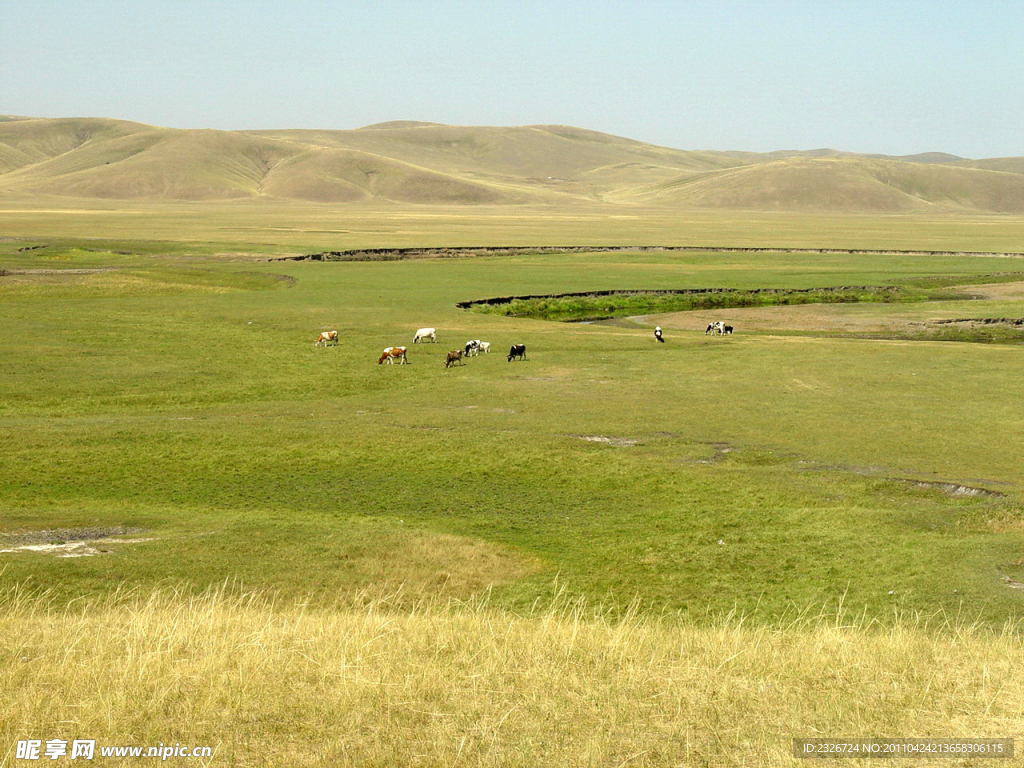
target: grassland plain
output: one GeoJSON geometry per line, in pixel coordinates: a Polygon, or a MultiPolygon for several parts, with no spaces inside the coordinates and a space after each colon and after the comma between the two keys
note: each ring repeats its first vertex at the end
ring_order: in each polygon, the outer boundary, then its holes
{"type": "MultiPolygon", "coordinates": [[[[456,301],[493,294],[641,286],[815,286],[876,283],[896,277],[994,271],[1005,259],[881,257],[617,253],[363,264],[189,264],[140,267],[3,284],[7,327],[3,407],[9,523],[54,528],[100,520],[169,534],[103,558],[53,560],[21,555],[7,565],[9,578],[52,575],[69,597],[117,583],[185,579],[204,586],[230,577],[295,593],[365,586],[380,577],[377,560],[404,528],[411,542],[426,530],[489,544],[486,556],[502,562],[502,599],[521,606],[552,589],[555,575],[592,597],[625,604],[638,596],[660,606],[701,611],[739,606],[769,616],[795,605],[845,598],[880,613],[895,605],[924,610],[968,604],[994,621],[1017,609],[1017,595],[998,580],[1020,558],[1014,487],[1021,479],[1016,456],[990,447],[1019,440],[1022,423],[1014,385],[1017,348],[761,336],[711,340],[694,331],[656,349],[646,331],[480,316],[455,309],[456,301]],[[439,353],[476,336],[502,347],[525,340],[532,354],[526,364],[508,364],[498,353],[445,372],[439,353]],[[373,365],[381,347],[410,342],[413,328],[437,325],[442,344],[412,348],[407,368],[373,365]],[[902,483],[906,479],[976,482],[1009,495],[958,500],[902,483]],[[341,332],[339,349],[314,349],[311,338],[328,326],[341,332]],[[637,442],[624,449],[583,438],[604,436],[637,442]]],[[[38,263],[76,264],[39,248],[38,263]]],[[[450,588],[463,583],[452,568],[450,588]]]]}
{"type": "MultiPolygon", "coordinates": [[[[601,253],[375,263],[265,263],[242,258],[244,242],[212,244],[206,219],[177,243],[136,245],[140,231],[92,232],[111,241],[15,239],[0,244],[0,267],[48,272],[1,276],[0,400],[3,527],[7,532],[46,529],[60,542],[76,528],[141,528],[133,544],[103,544],[104,556],[59,559],[32,552],[2,553],[5,583],[43,586],[50,602],[8,592],[10,626],[63,627],[22,647],[7,634],[5,673],[23,702],[37,698],[38,671],[21,671],[18,660],[55,658],[86,636],[135,637],[117,648],[139,661],[174,643],[175,613],[198,605],[200,635],[226,639],[209,657],[186,637],[189,672],[177,677],[162,713],[129,714],[150,695],[95,667],[94,690],[126,694],[96,703],[79,683],[59,684],[63,703],[22,710],[10,736],[69,720],[65,707],[117,712],[109,737],[178,733],[185,721],[212,725],[188,730],[190,742],[224,730],[213,712],[246,712],[223,745],[224,764],[258,762],[271,721],[295,723],[294,752],[266,757],[266,764],[451,764],[566,765],[746,764],[789,764],[787,738],[846,725],[879,734],[1007,735],[1022,724],[1020,682],[1000,672],[1001,690],[987,682],[997,659],[1019,654],[1017,634],[998,629],[1022,613],[1017,582],[1024,550],[1018,446],[1024,429],[1018,378],[1022,347],[755,333],[713,340],[698,323],[657,346],[648,329],[484,316],[456,309],[455,302],[487,296],[643,287],[821,287],[943,275],[985,275],[1013,268],[1007,258],[856,255],[601,253]],[[295,601],[317,614],[314,637],[337,637],[351,621],[372,633],[352,646],[367,652],[378,612],[400,621],[394,675],[365,671],[378,682],[377,712],[337,737],[307,728],[260,670],[278,669],[303,636],[270,629],[302,625],[295,601]],[[564,662],[536,680],[592,669],[573,690],[542,684],[531,700],[491,695],[444,718],[452,693],[409,676],[418,664],[456,671],[450,637],[512,636],[521,631],[564,662]],[[699,716],[686,703],[655,713],[653,736],[631,740],[665,691],[627,685],[601,664],[705,643],[714,647],[693,673],[708,697],[699,716]],[[799,666],[815,646],[820,670],[850,642],[874,660],[845,706],[809,693],[839,689],[809,678],[773,699],[764,677],[780,656],[799,666]],[[228,580],[277,594],[279,603],[243,620],[232,604],[189,602],[187,595],[228,580]],[[232,674],[213,662],[245,646],[264,649],[232,669],[249,682],[202,710],[191,682],[232,674]],[[134,587],[144,596],[169,584],[181,589],[138,625],[138,604],[122,599],[85,611],[83,599],[134,587]],[[790,618],[811,607],[833,617],[840,602],[870,618],[823,640],[824,624],[795,628],[790,618]],[[609,622],[530,610],[567,593],[600,603],[609,622]],[[471,338],[490,340],[498,352],[445,371],[441,356],[471,338]],[[711,682],[736,656],[777,636],[780,644],[734,678],[711,682]],[[927,630],[914,616],[940,611],[982,623],[975,631],[927,630]],[[614,639],[621,616],[661,617],[645,639],[614,639]],[[566,701],[591,702],[572,732],[544,723],[566,701]],[[491,604],[483,613],[450,616],[443,599],[475,599],[486,590],[491,604]],[[410,366],[375,366],[381,347],[409,345],[410,366]],[[920,481],[970,485],[1003,495],[951,496],[920,481]],[[975,642],[960,685],[946,660],[975,642]],[[501,353],[513,341],[528,344],[528,360],[508,364],[501,353]],[[437,326],[440,344],[412,346],[412,331],[437,326]],[[314,349],[318,331],[339,329],[339,348],[314,349]],[[946,692],[930,710],[920,705],[941,679],[946,692]],[[596,738],[606,716],[623,726],[596,738]],[[407,694],[401,702],[384,695],[392,682],[407,694]],[[409,649],[402,637],[431,638],[409,649]],[[389,720],[396,707],[419,711],[389,720]],[[755,623],[748,632],[729,612],[755,623]]],[[[356,711],[338,653],[321,647],[300,676],[314,692],[334,691],[322,718],[356,711]]],[[[630,680],[668,679],[676,692],[695,683],[667,674],[693,660],[672,656],[625,673],[630,680]]],[[[498,650],[492,668],[534,675],[498,650]]],[[[1012,294],[999,300],[1000,314],[1024,308],[1012,294]]],[[[252,250],[265,254],[293,248],[270,241],[252,250]]]]}
{"type": "Polygon", "coordinates": [[[1024,251],[1021,216],[968,213],[848,214],[844,215],[784,212],[721,211],[631,204],[614,207],[579,202],[573,205],[467,206],[448,205],[412,206],[364,203],[343,206],[285,201],[183,203],[86,199],[23,197],[0,194],[0,232],[9,237],[90,239],[130,241],[129,250],[155,252],[155,243],[190,255],[219,254],[224,257],[280,253],[301,253],[343,248],[416,246],[651,245],[818,247],[913,250],[1024,251]]]}

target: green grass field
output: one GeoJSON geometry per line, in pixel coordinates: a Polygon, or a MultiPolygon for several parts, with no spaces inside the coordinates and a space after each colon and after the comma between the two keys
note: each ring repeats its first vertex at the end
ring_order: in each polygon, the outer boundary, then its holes
{"type": "Polygon", "coordinates": [[[77,246],[12,253],[15,266],[59,269],[117,267],[83,274],[14,274],[3,279],[5,322],[3,400],[6,528],[64,528],[97,524],[140,526],[154,539],[105,557],[62,559],[27,554],[7,555],[7,579],[41,578],[71,597],[116,585],[184,581],[201,587],[234,577],[249,585],[331,598],[351,587],[413,579],[428,591],[439,577],[460,590],[487,584],[472,557],[495,558],[500,600],[524,605],[561,583],[591,598],[706,613],[738,608],[768,617],[795,607],[846,600],[882,615],[893,606],[925,611],[963,608],[996,622],[1019,611],[1018,593],[1001,582],[1019,560],[1018,457],[992,447],[1015,445],[1023,426],[1014,385],[1019,348],[762,334],[712,340],[698,323],[658,347],[647,330],[483,316],[454,308],[456,302],[490,295],[636,287],[809,287],[878,283],[917,276],[986,274],[1007,266],[1005,258],[598,253],[382,263],[237,263],[149,253],[99,253],[77,246]],[[468,562],[424,550],[422,567],[381,574],[379,559],[433,534],[460,537],[468,562]],[[442,354],[473,337],[492,341],[494,353],[445,371],[442,354]],[[956,499],[905,480],[954,482],[997,490],[1006,496],[956,499]],[[411,347],[407,367],[376,366],[378,350],[397,343],[411,347]],[[425,324],[439,328],[439,345],[411,346],[412,332],[425,324]],[[509,364],[502,355],[513,341],[528,344],[528,361],[509,364]],[[313,348],[317,332],[339,329],[339,348],[313,348]]]}
{"type": "MultiPolygon", "coordinates": [[[[887,339],[777,328],[714,338],[682,319],[660,346],[646,324],[589,325],[487,315],[456,309],[455,303],[490,296],[633,288],[810,288],[942,277],[945,283],[1022,268],[1016,259],[982,257],[618,252],[382,262],[266,262],[270,255],[358,245],[529,243],[626,242],[695,242],[696,221],[611,222],[545,221],[517,213],[509,231],[496,219],[448,220],[412,212],[409,229],[375,236],[395,223],[390,214],[331,214],[307,207],[293,233],[278,234],[285,208],[249,222],[253,235],[226,228],[240,219],[215,206],[210,214],[133,209],[64,214],[6,210],[0,281],[0,450],[2,454],[0,549],[14,549],[33,530],[57,546],[84,529],[128,529],[133,543],[98,541],[95,557],[62,557],[26,549],[0,554],[4,584],[42,590],[61,617],[79,614],[83,598],[116,597],[96,615],[117,624],[119,591],[195,593],[227,582],[327,616],[356,611],[384,595],[395,615],[433,615],[439,600],[488,600],[479,628],[570,595],[600,606],[608,622],[625,614],[671,628],[734,627],[735,618],[813,644],[790,623],[799,615],[844,609],[862,617],[854,634],[871,649],[872,620],[920,643],[942,628],[922,629],[918,617],[958,617],[984,635],[1024,616],[1023,471],[1016,448],[1024,437],[1023,346],[887,339]],[[492,352],[446,371],[443,354],[476,337],[492,342],[492,352]],[[340,240],[303,230],[321,216],[362,230],[340,240]],[[408,366],[376,365],[381,348],[408,345],[408,366]],[[414,330],[437,327],[437,345],[411,345],[414,330]],[[339,347],[314,348],[318,332],[338,329],[339,347]],[[511,343],[527,344],[527,360],[508,363],[504,357],[511,343]],[[957,485],[987,492],[950,494],[957,485]]],[[[705,218],[707,242],[987,250],[1020,250],[1018,219],[942,220],[846,217],[819,231],[813,217],[705,218]]],[[[586,765],[749,764],[769,728],[730,735],[745,758],[697,761],[664,747],[632,762],[617,730],[602,745],[589,742],[586,765]]],[[[547,731],[521,753],[473,753],[472,764],[555,765],[566,758],[547,731]]],[[[949,317],[1024,316],[1024,299],[1009,293],[996,300],[935,301],[949,317]]],[[[880,733],[926,724],[930,735],[963,735],[949,712],[920,720],[846,720],[845,710],[823,726],[855,721],[880,733]]],[[[968,724],[980,723],[986,700],[1009,730],[1020,725],[1019,682],[1001,698],[972,694],[968,724]]],[[[434,733],[420,765],[452,764],[454,730],[434,733]]],[[[6,593],[13,625],[44,609],[17,590],[6,593]]],[[[301,751],[271,764],[344,764],[334,752],[301,751]]],[[[56,710],[27,715],[6,734],[67,719],[56,710]]],[[[880,303],[848,307],[878,320],[909,309],[880,303]]],[[[788,692],[786,728],[798,730],[812,722],[794,713],[803,694],[788,692]]],[[[145,642],[160,643],[161,619],[147,625],[145,642]]],[[[363,764],[400,764],[385,749],[363,764]]],[[[110,737],[139,733],[128,717],[110,737]]],[[[14,676],[19,695],[32,696],[27,677],[14,676]]],[[[735,685],[755,685],[765,663],[735,685]]],[[[503,713],[487,711],[481,719],[494,727],[503,713]]],[[[353,744],[384,743],[363,731],[353,744]]],[[[254,759],[236,742],[235,762],[254,759]]],[[[24,654],[9,644],[5,665],[24,654]]],[[[774,764],[791,764],[773,744],[774,764]]]]}

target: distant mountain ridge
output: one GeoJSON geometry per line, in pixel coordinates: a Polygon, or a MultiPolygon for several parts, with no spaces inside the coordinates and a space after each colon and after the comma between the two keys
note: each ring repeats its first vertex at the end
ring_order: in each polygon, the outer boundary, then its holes
{"type": "Polygon", "coordinates": [[[471,127],[396,120],[352,130],[278,130],[232,131],[171,129],[106,118],[35,118],[0,116],[0,196],[203,201],[265,198],[340,204],[377,200],[420,205],[497,205],[599,203],[618,206],[649,205],[675,208],[857,212],[970,211],[1024,213],[1024,157],[971,160],[936,151],[899,157],[821,149],[758,153],[731,151],[690,151],[667,148],[571,126],[471,127]]]}

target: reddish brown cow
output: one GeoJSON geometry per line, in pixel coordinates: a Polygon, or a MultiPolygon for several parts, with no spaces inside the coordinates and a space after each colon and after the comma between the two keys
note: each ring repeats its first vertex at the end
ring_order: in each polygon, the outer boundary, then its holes
{"type": "Polygon", "coordinates": [[[390,364],[394,364],[395,359],[399,360],[399,364],[407,364],[407,359],[406,354],[407,348],[403,346],[399,347],[389,347],[385,349],[378,360],[378,364],[382,364],[386,361],[390,364]]]}

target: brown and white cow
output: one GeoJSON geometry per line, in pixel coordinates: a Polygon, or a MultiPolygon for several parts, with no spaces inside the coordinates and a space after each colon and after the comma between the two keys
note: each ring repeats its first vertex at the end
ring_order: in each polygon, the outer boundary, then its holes
{"type": "Polygon", "coordinates": [[[445,364],[446,369],[458,362],[463,365],[463,350],[452,350],[447,353],[445,364]]]}
{"type": "Polygon", "coordinates": [[[391,347],[385,348],[378,360],[378,364],[383,364],[385,361],[389,364],[394,364],[395,359],[399,360],[399,364],[407,364],[407,358],[406,356],[407,348],[403,346],[398,347],[391,347]]]}
{"type": "Polygon", "coordinates": [[[334,330],[321,332],[320,334],[315,342],[315,346],[326,345],[330,344],[336,346],[338,345],[338,331],[334,330]]]}

